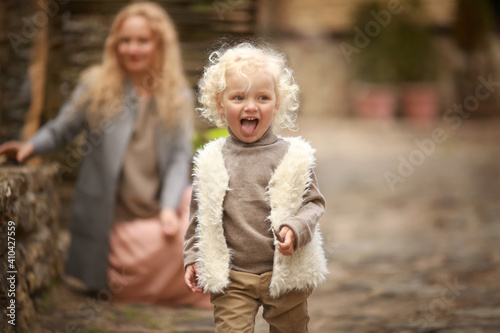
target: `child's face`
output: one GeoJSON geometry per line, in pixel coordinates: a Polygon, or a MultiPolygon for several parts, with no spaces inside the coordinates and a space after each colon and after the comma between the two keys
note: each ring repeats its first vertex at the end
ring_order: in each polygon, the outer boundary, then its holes
{"type": "Polygon", "coordinates": [[[229,127],[237,138],[243,142],[247,143],[251,143],[256,141],[262,137],[271,125],[274,115],[278,108],[277,97],[275,93],[274,81],[271,75],[266,73],[257,73],[249,74],[245,77],[235,73],[229,73],[226,78],[226,88],[222,94],[221,99],[218,104],[219,113],[224,116],[229,127]]]}
{"type": "Polygon", "coordinates": [[[131,74],[144,73],[152,63],[156,51],[156,47],[153,34],[148,21],[143,16],[133,16],[128,18],[123,22],[118,34],[118,39],[117,50],[120,61],[127,71],[131,74]]]}

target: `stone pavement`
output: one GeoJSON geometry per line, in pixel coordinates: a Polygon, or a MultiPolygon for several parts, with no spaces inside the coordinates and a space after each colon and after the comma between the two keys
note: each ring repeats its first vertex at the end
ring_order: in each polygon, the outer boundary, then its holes
{"type": "MultiPolygon", "coordinates": [[[[500,121],[464,121],[462,125],[454,129],[445,123],[422,124],[418,126],[402,122],[378,122],[343,120],[319,120],[303,119],[298,134],[308,139],[317,150],[317,177],[328,204],[327,213],[321,221],[330,270],[327,282],[319,287],[310,298],[309,305],[311,317],[310,332],[368,333],[373,332],[407,333],[414,332],[463,333],[500,332],[500,174],[500,121]]],[[[170,309],[137,305],[116,305],[104,299],[96,300],[72,291],[61,283],[39,299],[39,325],[33,332],[213,332],[211,310],[170,309]]],[[[258,318],[256,332],[267,332],[266,324],[258,318]]]]}

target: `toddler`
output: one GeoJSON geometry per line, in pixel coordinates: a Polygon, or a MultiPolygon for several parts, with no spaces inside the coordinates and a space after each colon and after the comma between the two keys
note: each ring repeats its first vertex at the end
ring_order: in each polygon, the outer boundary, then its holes
{"type": "Polygon", "coordinates": [[[267,47],[257,47],[247,42],[212,53],[199,84],[200,115],[218,126],[227,126],[230,136],[209,142],[195,157],[194,181],[190,213],[190,223],[185,236],[184,247],[185,283],[192,292],[210,292],[214,310],[216,332],[253,332],[256,313],[263,306],[263,317],[270,326],[270,332],[308,332],[307,299],[315,286],[324,281],[327,270],[318,221],[325,209],[325,201],[319,190],[313,169],[315,161],[311,146],[299,137],[282,138],[273,132],[273,127],[293,128],[297,117],[299,90],[283,55],[267,47]]]}

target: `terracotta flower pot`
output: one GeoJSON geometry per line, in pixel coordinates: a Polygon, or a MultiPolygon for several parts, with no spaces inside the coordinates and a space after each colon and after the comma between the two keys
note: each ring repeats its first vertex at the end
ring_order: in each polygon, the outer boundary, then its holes
{"type": "Polygon", "coordinates": [[[439,95],[436,85],[425,83],[412,83],[410,84],[403,84],[401,92],[401,105],[402,111],[405,117],[415,120],[432,121],[438,118],[440,104],[439,95]]]}
{"type": "Polygon", "coordinates": [[[351,86],[351,97],[353,113],[357,116],[369,118],[384,119],[389,119],[394,118],[397,105],[397,90],[394,86],[389,85],[362,83],[356,83],[351,86]]]}

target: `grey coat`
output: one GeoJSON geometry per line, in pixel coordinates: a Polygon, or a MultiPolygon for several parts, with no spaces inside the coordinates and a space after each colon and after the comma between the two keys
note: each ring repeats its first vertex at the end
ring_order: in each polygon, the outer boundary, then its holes
{"type": "MultiPolygon", "coordinates": [[[[137,99],[132,85],[128,81],[125,85],[125,94],[119,115],[102,123],[98,129],[89,128],[85,113],[85,107],[76,101],[84,92],[83,86],[78,86],[70,99],[62,108],[58,116],[43,126],[30,140],[34,146],[34,154],[43,154],[61,148],[83,130],[87,128],[85,146],[81,150],[82,160],[77,180],[71,226],[71,243],[66,268],[66,273],[83,281],[90,289],[97,290],[107,287],[107,279],[109,240],[116,198],[116,191],[124,157],[132,133],[137,111],[137,99]]],[[[160,129],[156,131],[155,145],[159,170],[162,183],[158,199],[162,207],[177,208],[183,191],[189,183],[189,173],[192,154],[190,136],[190,126],[185,125],[169,130],[160,129]]]]}

